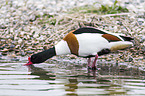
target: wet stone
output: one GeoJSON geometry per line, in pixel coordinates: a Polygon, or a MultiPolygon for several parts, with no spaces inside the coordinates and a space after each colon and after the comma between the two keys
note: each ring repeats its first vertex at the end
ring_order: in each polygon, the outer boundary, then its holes
{"type": "Polygon", "coordinates": [[[26,55],[24,51],[19,52],[21,53],[21,56],[25,56],[26,55]]]}
{"type": "Polygon", "coordinates": [[[10,45],[10,48],[15,48],[15,45],[10,45]]]}
{"type": "Polygon", "coordinates": [[[17,58],[12,58],[11,61],[19,61],[19,59],[17,58]]]}
{"type": "Polygon", "coordinates": [[[14,40],[14,38],[15,37],[11,36],[8,38],[14,40]]]}
{"type": "Polygon", "coordinates": [[[130,56],[128,60],[129,62],[133,61],[133,58],[131,57],[130,56]]]}
{"type": "Polygon", "coordinates": [[[140,43],[143,43],[145,40],[145,36],[143,36],[142,38],[141,36],[140,43]]]}
{"type": "Polygon", "coordinates": [[[0,57],[1,59],[2,55],[0,52],[0,57]]]}
{"type": "Polygon", "coordinates": [[[140,18],[138,20],[139,25],[141,25],[145,22],[144,19],[140,18]]]}
{"type": "Polygon", "coordinates": [[[2,55],[6,56],[7,54],[7,52],[2,52],[2,55]]]}
{"type": "Polygon", "coordinates": [[[5,39],[1,39],[1,42],[6,42],[6,40],[5,39]]]}
{"type": "Polygon", "coordinates": [[[143,46],[141,50],[143,54],[144,52],[145,54],[145,46],[144,47],[143,46]]]}
{"type": "Polygon", "coordinates": [[[35,52],[32,51],[26,51],[26,53],[31,54],[35,52]]]}
{"type": "Polygon", "coordinates": [[[4,46],[0,46],[0,49],[4,50],[2,49],[6,48],[4,46]]]}
{"type": "Polygon", "coordinates": [[[3,24],[2,26],[1,24],[0,29],[6,29],[7,27],[6,28],[3,24]]]}

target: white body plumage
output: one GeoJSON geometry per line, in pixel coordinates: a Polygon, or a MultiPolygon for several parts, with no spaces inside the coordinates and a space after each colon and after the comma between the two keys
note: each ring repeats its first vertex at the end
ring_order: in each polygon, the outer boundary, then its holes
{"type": "MultiPolygon", "coordinates": [[[[85,57],[91,55],[95,55],[103,49],[108,49],[112,51],[116,50],[123,49],[125,48],[133,45],[133,43],[129,41],[126,41],[117,34],[113,33],[111,33],[106,31],[105,30],[106,34],[110,34],[110,35],[115,37],[120,39],[118,40],[120,41],[115,40],[117,41],[109,42],[105,37],[104,39],[103,34],[95,33],[88,33],[74,34],[74,35],[76,38],[78,42],[78,56],[82,56],[85,57]]],[[[56,50],[56,54],[58,55],[67,54],[71,54],[71,48],[69,48],[67,40],[63,40],[61,41],[55,46],[56,50]]]]}

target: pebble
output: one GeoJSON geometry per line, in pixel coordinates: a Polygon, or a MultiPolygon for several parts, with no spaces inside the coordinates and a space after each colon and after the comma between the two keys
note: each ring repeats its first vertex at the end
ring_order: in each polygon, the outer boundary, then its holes
{"type": "Polygon", "coordinates": [[[143,18],[138,18],[138,21],[139,25],[142,25],[145,21],[143,18]]]}
{"type": "Polygon", "coordinates": [[[19,61],[19,59],[17,58],[12,58],[11,61],[19,61]]]}
{"type": "Polygon", "coordinates": [[[0,57],[1,59],[2,55],[0,52],[0,57]]]}
{"type": "Polygon", "coordinates": [[[31,54],[35,52],[32,51],[26,51],[26,53],[31,54]]]}
{"type": "MultiPolygon", "coordinates": [[[[140,40],[140,43],[143,43],[145,40],[145,36],[142,36],[140,40]]],[[[144,30],[144,32],[145,32],[145,31],[144,30]]]]}
{"type": "Polygon", "coordinates": [[[15,45],[10,45],[10,48],[15,48],[15,45]]]}

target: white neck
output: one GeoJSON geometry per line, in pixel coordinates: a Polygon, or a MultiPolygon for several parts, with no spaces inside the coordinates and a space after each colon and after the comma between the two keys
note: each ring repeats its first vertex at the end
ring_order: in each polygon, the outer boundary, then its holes
{"type": "Polygon", "coordinates": [[[71,52],[66,41],[62,40],[57,44],[55,46],[56,55],[62,55],[71,54],[71,52]]]}

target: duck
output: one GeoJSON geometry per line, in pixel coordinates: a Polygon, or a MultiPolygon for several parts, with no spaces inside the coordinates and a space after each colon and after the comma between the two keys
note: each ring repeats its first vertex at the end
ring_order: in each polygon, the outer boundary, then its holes
{"type": "Polygon", "coordinates": [[[48,59],[54,57],[52,56],[60,55],[64,55],[73,54],[79,57],[87,58],[88,60],[87,59],[88,64],[88,68],[95,69],[96,69],[96,64],[98,57],[99,56],[103,55],[108,54],[114,51],[125,49],[128,47],[133,46],[133,38],[128,36],[126,36],[122,34],[113,33],[108,31],[93,27],[84,27],[80,28],[76,29],[78,30],[73,30],[68,33],[65,37],[54,46],[48,49],[38,53],[34,54],[30,57],[28,57],[28,63],[24,64],[27,65],[29,65],[36,64],[44,62],[48,59]],[[91,66],[91,59],[92,57],[96,57],[95,58],[91,66]]]}

